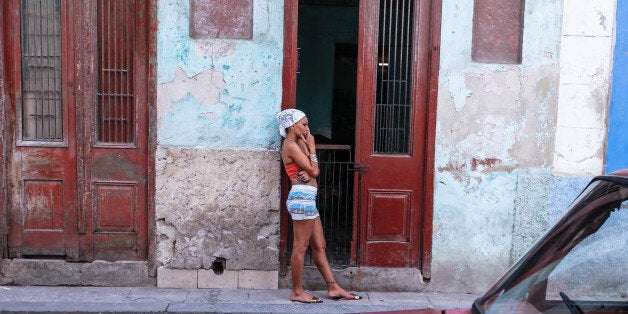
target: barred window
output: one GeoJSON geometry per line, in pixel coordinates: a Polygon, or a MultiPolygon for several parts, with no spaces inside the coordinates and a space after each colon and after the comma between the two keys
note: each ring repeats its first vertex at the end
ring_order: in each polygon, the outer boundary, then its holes
{"type": "Polygon", "coordinates": [[[61,8],[60,0],[22,0],[20,4],[21,24],[21,54],[22,102],[21,106],[22,132],[22,141],[37,141],[58,142],[63,141],[62,89],[61,8]]]}
{"type": "Polygon", "coordinates": [[[133,48],[135,24],[135,1],[123,0],[99,0],[97,9],[98,57],[98,88],[97,137],[99,142],[117,144],[134,142],[135,126],[135,116],[133,78],[133,48]]]}
{"type": "Polygon", "coordinates": [[[411,111],[412,113],[411,92],[412,56],[413,21],[414,1],[410,0],[381,0],[378,53],[376,106],[375,119],[374,152],[380,153],[404,154],[409,152],[411,111]]]}

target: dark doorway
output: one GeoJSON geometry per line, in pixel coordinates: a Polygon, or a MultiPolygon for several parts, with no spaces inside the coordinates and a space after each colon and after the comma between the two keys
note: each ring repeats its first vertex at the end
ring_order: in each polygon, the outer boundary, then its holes
{"type": "MultiPolygon", "coordinates": [[[[357,63],[357,45],[359,13],[357,1],[322,1],[302,0],[298,2],[299,21],[297,45],[299,49],[299,66],[296,79],[296,107],[308,115],[312,132],[316,137],[321,173],[318,179],[319,187],[317,202],[326,237],[328,258],[333,267],[340,267],[352,265],[353,217],[354,168],[353,164],[355,135],[357,63]]],[[[313,265],[313,261],[306,257],[306,264],[313,265]]],[[[290,242],[287,249],[292,247],[290,242]]]]}
{"type": "Polygon", "coordinates": [[[332,138],[334,143],[339,144],[345,144],[355,148],[356,88],[357,66],[357,44],[347,43],[338,43],[335,48],[333,96],[332,107],[332,138]]]}

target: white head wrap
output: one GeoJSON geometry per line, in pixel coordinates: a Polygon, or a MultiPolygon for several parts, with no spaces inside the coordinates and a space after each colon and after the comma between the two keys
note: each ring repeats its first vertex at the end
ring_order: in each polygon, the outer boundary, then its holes
{"type": "Polygon", "coordinates": [[[277,114],[277,119],[279,123],[279,131],[282,137],[286,137],[285,129],[295,124],[304,117],[307,116],[303,112],[297,109],[286,109],[277,114]]]}

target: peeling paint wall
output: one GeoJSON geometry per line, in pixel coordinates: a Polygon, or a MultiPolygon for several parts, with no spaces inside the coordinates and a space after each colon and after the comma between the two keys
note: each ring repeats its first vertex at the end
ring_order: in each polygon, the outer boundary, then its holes
{"type": "Polygon", "coordinates": [[[512,262],[514,210],[519,174],[543,175],[551,173],[559,82],[559,51],[561,36],[562,1],[527,0],[525,5],[522,62],[518,65],[480,64],[471,61],[473,1],[444,0],[442,13],[441,48],[436,143],[432,270],[431,286],[434,290],[479,292],[491,285],[512,262]]]}
{"type": "MultiPolygon", "coordinates": [[[[471,61],[473,1],[443,0],[436,134],[432,269],[431,290],[480,293],[494,282],[560,214],[590,176],[599,173],[603,160],[608,102],[608,67],[611,50],[606,48],[609,25],[614,25],[614,0],[595,2],[555,0],[527,0],[525,4],[522,63],[517,65],[482,64],[471,61]],[[599,56],[582,50],[590,45],[599,56]]],[[[225,258],[227,269],[276,271],[278,267],[279,193],[279,144],[275,116],[281,106],[281,69],[283,37],[283,1],[255,0],[253,11],[253,38],[249,40],[192,40],[189,35],[190,0],[158,0],[157,90],[156,231],[156,259],[160,269],[208,269],[217,257],[225,258]]]]}
{"type": "Polygon", "coordinates": [[[281,109],[283,41],[283,1],[267,0],[253,0],[253,35],[251,40],[219,39],[190,39],[190,0],[158,0],[157,69],[157,102],[156,211],[156,257],[158,265],[170,269],[209,269],[217,258],[225,258],[227,270],[263,270],[274,271],[278,270],[279,199],[279,136],[274,115],[281,109]]]}
{"type": "Polygon", "coordinates": [[[283,1],[267,0],[254,1],[253,16],[253,40],[194,40],[190,38],[189,29],[190,0],[160,0],[158,6],[158,50],[157,54],[158,92],[157,99],[158,121],[158,145],[194,147],[278,147],[278,136],[274,118],[281,106],[281,75],[283,52],[283,1]]]}
{"type": "Polygon", "coordinates": [[[596,2],[582,1],[552,1],[528,0],[525,4],[522,63],[517,65],[482,64],[471,62],[472,2],[443,0],[443,11],[436,144],[432,269],[431,289],[437,290],[481,293],[497,279],[554,223],[593,175],[600,174],[604,151],[606,127],[604,123],[608,106],[608,66],[611,54],[607,37],[614,24],[614,0],[596,2]]]}

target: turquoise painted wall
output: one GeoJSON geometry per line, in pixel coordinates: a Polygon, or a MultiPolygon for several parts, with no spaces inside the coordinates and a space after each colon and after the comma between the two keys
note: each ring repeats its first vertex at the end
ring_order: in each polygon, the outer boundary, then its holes
{"type": "Polygon", "coordinates": [[[194,40],[189,37],[190,0],[160,0],[158,4],[157,73],[158,78],[157,113],[158,118],[157,131],[158,144],[163,146],[202,147],[218,147],[277,148],[279,137],[275,117],[281,107],[283,42],[283,1],[271,0],[254,0],[253,40],[194,40]]]}
{"type": "Polygon", "coordinates": [[[434,290],[475,292],[480,293],[492,285],[512,263],[511,254],[514,242],[513,229],[516,224],[514,208],[518,197],[518,178],[522,175],[545,178],[551,174],[559,80],[559,49],[561,40],[563,0],[525,0],[522,63],[513,65],[478,63],[471,60],[474,1],[442,0],[442,13],[440,57],[434,169],[432,273],[430,284],[434,290]]]}
{"type": "Polygon", "coordinates": [[[301,73],[297,75],[297,107],[307,113],[312,128],[312,132],[324,134],[332,128],[332,99],[334,72],[334,56],[336,43],[357,43],[358,19],[358,7],[338,7],[302,5],[299,9],[299,30],[298,45],[302,50],[301,65],[301,73]]]}

